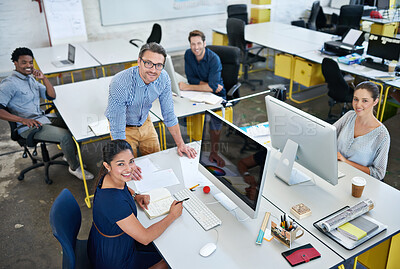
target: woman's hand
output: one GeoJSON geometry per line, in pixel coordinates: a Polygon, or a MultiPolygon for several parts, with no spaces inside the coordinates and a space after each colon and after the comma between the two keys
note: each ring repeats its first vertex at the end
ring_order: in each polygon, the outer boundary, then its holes
{"type": "Polygon", "coordinates": [[[170,209],[170,213],[169,214],[175,219],[176,219],[180,216],[181,216],[183,208],[182,202],[179,202],[175,200],[171,205],[170,209]]]}
{"type": "Polygon", "coordinates": [[[135,200],[142,209],[148,209],[147,205],[150,203],[150,196],[148,195],[144,195],[138,194],[135,196],[135,200]]]}
{"type": "Polygon", "coordinates": [[[340,161],[345,162],[348,160],[339,152],[337,152],[337,159],[340,161]]]}
{"type": "Polygon", "coordinates": [[[141,174],[142,172],[140,167],[135,164],[133,164],[132,179],[133,180],[138,181],[142,179],[142,175],[141,174]]]}

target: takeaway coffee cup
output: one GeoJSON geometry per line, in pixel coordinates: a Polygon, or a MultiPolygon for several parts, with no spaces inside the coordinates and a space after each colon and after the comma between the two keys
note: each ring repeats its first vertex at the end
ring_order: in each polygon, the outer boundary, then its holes
{"type": "Polygon", "coordinates": [[[388,66],[388,71],[389,75],[393,76],[395,73],[396,63],[394,62],[390,62],[388,66]]]}
{"type": "Polygon", "coordinates": [[[362,196],[363,191],[366,184],[366,180],[362,177],[357,177],[359,176],[352,178],[352,196],[358,198],[362,196]]]}

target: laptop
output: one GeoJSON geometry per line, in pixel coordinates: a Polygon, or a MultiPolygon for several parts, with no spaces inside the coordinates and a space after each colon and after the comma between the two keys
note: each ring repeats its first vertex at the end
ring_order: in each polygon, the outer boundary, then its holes
{"type": "Polygon", "coordinates": [[[172,92],[176,94],[177,96],[181,97],[181,94],[179,86],[179,82],[187,82],[186,78],[175,72],[173,65],[172,60],[170,55],[167,55],[164,68],[165,70],[168,74],[171,80],[171,88],[172,92]]]}
{"type": "Polygon", "coordinates": [[[53,61],[52,64],[58,68],[66,66],[73,65],[75,61],[75,53],[76,49],[73,45],[69,44],[68,45],[68,58],[65,60],[53,61]]]}

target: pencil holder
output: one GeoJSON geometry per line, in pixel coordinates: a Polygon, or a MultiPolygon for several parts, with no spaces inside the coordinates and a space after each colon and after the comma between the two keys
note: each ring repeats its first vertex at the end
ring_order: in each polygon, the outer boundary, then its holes
{"type": "Polygon", "coordinates": [[[298,227],[297,228],[290,231],[288,231],[276,224],[275,222],[271,221],[271,235],[277,239],[280,242],[290,248],[293,242],[304,234],[304,230],[302,228],[298,227]],[[299,235],[297,233],[301,232],[299,235]]]}

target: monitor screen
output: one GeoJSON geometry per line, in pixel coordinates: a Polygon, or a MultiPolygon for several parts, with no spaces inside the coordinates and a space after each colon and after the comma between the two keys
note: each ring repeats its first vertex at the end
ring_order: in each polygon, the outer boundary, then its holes
{"type": "Polygon", "coordinates": [[[282,152],[288,140],[289,139],[298,144],[297,154],[295,160],[304,167],[333,185],[336,185],[338,181],[337,154],[337,145],[336,128],[332,125],[275,98],[270,96],[265,96],[271,139],[271,145],[282,152]]]}
{"type": "Polygon", "coordinates": [[[262,193],[263,185],[266,173],[266,167],[268,152],[266,148],[251,138],[240,129],[211,111],[206,111],[204,121],[203,134],[202,138],[199,169],[228,197],[247,214],[252,218],[256,217],[262,193]]]}
{"type": "Polygon", "coordinates": [[[179,85],[179,81],[177,79],[175,71],[173,65],[172,60],[170,55],[167,55],[164,68],[166,72],[167,72],[170,78],[171,82],[171,88],[172,92],[176,94],[177,96],[181,96],[179,85]]]}
{"type": "Polygon", "coordinates": [[[389,37],[372,34],[370,34],[369,39],[368,45],[367,54],[373,56],[388,60],[394,60],[398,61],[399,60],[400,52],[400,39],[389,37]]]}

